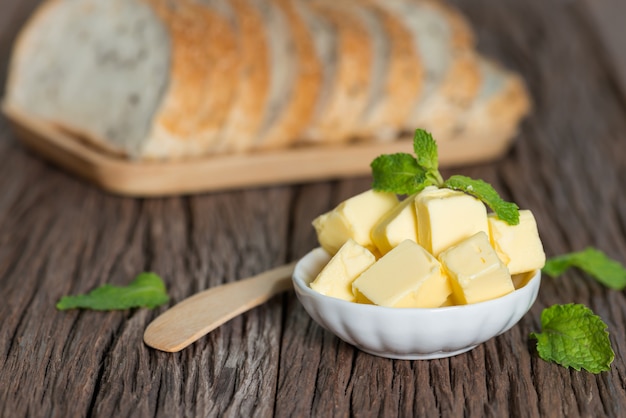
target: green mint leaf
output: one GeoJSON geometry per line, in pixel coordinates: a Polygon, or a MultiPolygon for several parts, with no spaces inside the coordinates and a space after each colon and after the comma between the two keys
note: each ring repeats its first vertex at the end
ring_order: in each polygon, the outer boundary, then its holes
{"type": "Polygon", "coordinates": [[[583,368],[594,374],[609,370],[615,355],[611,346],[607,330],[607,325],[586,306],[579,304],[567,304],[563,305],[554,305],[543,310],[541,317],[542,333],[531,333],[530,337],[537,340],[537,351],[541,358],[579,371],[583,368]]]}
{"type": "Polygon", "coordinates": [[[431,134],[426,131],[421,129],[417,129],[414,135],[414,139],[413,143],[414,147],[414,151],[417,157],[418,164],[426,171],[438,171],[438,152],[437,145],[431,134]]]}
{"type": "Polygon", "coordinates": [[[568,268],[573,267],[579,268],[591,276],[604,285],[612,289],[619,290],[626,288],[626,270],[623,265],[617,261],[610,258],[603,252],[591,247],[584,249],[584,250],[550,258],[546,262],[542,270],[546,274],[552,277],[558,276],[564,273],[568,268]]]}
{"type": "Polygon", "coordinates": [[[444,186],[456,190],[465,192],[479,199],[492,209],[500,219],[511,225],[515,225],[519,224],[519,208],[515,203],[504,201],[493,187],[485,181],[473,179],[462,175],[454,175],[445,181],[444,186]]]}
{"type": "Polygon", "coordinates": [[[93,290],[87,294],[62,297],[56,305],[57,309],[62,310],[80,308],[98,310],[121,310],[138,307],[154,308],[167,302],[169,298],[166,292],[165,286],[161,278],[156,273],[141,273],[127,286],[115,286],[107,284],[101,286],[93,290]]]}
{"type": "Polygon", "coordinates": [[[420,191],[427,186],[427,178],[425,170],[419,166],[418,162],[412,155],[405,153],[390,154],[382,155],[372,161],[371,166],[373,178],[372,188],[377,191],[391,192],[399,194],[412,194],[420,191]]]}

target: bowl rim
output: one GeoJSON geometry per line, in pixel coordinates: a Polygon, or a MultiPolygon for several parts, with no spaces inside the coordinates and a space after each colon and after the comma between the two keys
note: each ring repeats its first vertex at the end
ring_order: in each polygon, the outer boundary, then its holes
{"type": "Polygon", "coordinates": [[[500,297],[470,304],[446,306],[433,308],[409,308],[389,307],[371,304],[365,304],[348,301],[319,293],[311,288],[300,276],[304,263],[314,261],[314,257],[320,257],[324,255],[330,259],[330,254],[320,247],[316,247],[300,258],[297,262],[292,275],[292,280],[294,287],[310,297],[316,298],[320,298],[328,303],[346,304],[356,309],[371,310],[382,312],[400,312],[408,314],[428,313],[439,314],[448,313],[457,310],[485,309],[492,305],[500,304],[509,299],[517,299],[526,296],[530,299],[535,289],[539,287],[541,279],[541,269],[530,271],[525,274],[531,277],[527,279],[522,287],[514,289],[516,290],[500,297]]]}

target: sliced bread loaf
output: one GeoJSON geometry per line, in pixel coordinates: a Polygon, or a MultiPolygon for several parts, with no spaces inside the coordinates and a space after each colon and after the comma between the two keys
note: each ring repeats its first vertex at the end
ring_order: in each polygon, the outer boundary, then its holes
{"type": "Polygon", "coordinates": [[[438,141],[467,141],[481,145],[483,135],[491,144],[507,144],[530,107],[529,97],[520,78],[482,57],[476,50],[472,29],[458,11],[436,0],[146,0],[46,0],[30,20],[16,42],[9,70],[5,102],[91,142],[105,151],[136,159],[171,159],[282,148],[301,144],[340,143],[352,140],[393,140],[419,127],[432,131],[438,141]]]}

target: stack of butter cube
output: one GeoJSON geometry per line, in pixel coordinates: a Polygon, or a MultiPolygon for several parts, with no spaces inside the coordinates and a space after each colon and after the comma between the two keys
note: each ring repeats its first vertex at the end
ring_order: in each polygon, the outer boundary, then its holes
{"type": "Polygon", "coordinates": [[[366,303],[389,307],[429,308],[476,303],[500,297],[514,291],[517,282],[544,266],[545,256],[534,216],[529,210],[520,210],[520,222],[512,226],[490,213],[481,201],[463,192],[431,186],[400,201],[395,194],[369,190],[345,200],[334,209],[316,218],[313,223],[320,245],[332,258],[310,285],[312,289],[325,295],[357,303],[366,303]]]}

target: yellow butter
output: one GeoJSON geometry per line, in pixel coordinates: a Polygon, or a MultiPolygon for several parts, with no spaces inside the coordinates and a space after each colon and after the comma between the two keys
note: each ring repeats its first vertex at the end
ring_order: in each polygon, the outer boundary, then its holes
{"type": "Polygon", "coordinates": [[[508,269],[500,259],[491,245],[487,234],[481,231],[442,252],[439,257],[444,269],[449,276],[454,298],[457,304],[468,304],[480,302],[500,297],[515,290],[508,269]]]}
{"type": "Polygon", "coordinates": [[[519,210],[519,225],[510,225],[504,221],[500,220],[495,214],[489,214],[488,218],[491,238],[491,243],[499,257],[507,266],[511,275],[532,271],[542,268],[545,264],[546,258],[538,232],[536,221],[531,211],[527,210],[519,210]]]}
{"type": "Polygon", "coordinates": [[[369,190],[343,201],[334,209],[314,219],[313,224],[316,231],[319,245],[333,256],[349,238],[372,251],[377,251],[371,237],[371,230],[378,220],[399,203],[395,194],[369,190]]]}
{"type": "Polygon", "coordinates": [[[418,243],[436,257],[444,250],[481,231],[489,233],[486,208],[481,201],[465,193],[445,188],[428,187],[418,194],[415,200],[418,229],[418,243]]]}
{"type": "Polygon", "coordinates": [[[353,293],[359,292],[376,305],[391,307],[407,307],[428,308],[439,307],[445,302],[451,290],[448,280],[442,269],[441,264],[421,246],[410,240],[405,240],[386,254],[359,276],[353,283],[353,293]]]}
{"type": "Polygon", "coordinates": [[[380,254],[384,255],[403,241],[407,239],[417,242],[417,222],[414,202],[415,194],[406,198],[398,204],[384,216],[380,220],[373,228],[371,234],[372,239],[380,254]]]}
{"type": "Polygon", "coordinates": [[[376,260],[375,256],[368,250],[351,239],[349,239],[337,252],[310,285],[312,289],[322,294],[352,302],[357,301],[352,289],[352,283],[362,272],[373,264],[376,260]]]}

